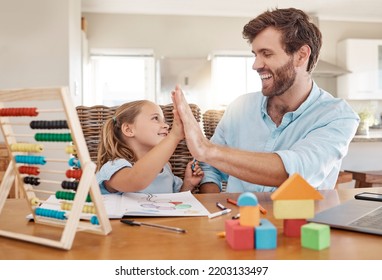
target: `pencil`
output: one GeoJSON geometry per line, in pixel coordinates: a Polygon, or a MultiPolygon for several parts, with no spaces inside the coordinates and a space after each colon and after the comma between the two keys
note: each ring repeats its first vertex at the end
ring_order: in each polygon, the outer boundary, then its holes
{"type": "Polygon", "coordinates": [[[186,230],[177,227],[173,227],[156,224],[147,223],[143,222],[139,222],[132,220],[122,219],[121,222],[132,226],[145,226],[158,228],[166,230],[173,231],[181,233],[186,233],[186,230]]]}

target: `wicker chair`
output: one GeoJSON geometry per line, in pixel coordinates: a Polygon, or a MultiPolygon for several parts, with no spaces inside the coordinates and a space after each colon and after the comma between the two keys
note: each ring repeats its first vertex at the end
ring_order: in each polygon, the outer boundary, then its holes
{"type": "Polygon", "coordinates": [[[90,157],[95,163],[97,159],[98,145],[100,137],[101,129],[105,121],[113,116],[117,107],[109,107],[102,105],[91,106],[93,107],[79,106],[76,107],[77,112],[84,136],[89,151],[90,157]]]}
{"type": "Polygon", "coordinates": [[[203,128],[205,136],[209,139],[211,138],[215,131],[215,129],[217,125],[222,117],[224,113],[224,110],[207,110],[203,115],[203,128]]]}
{"type": "MultiPolygon", "coordinates": [[[[76,107],[77,112],[79,119],[89,151],[91,159],[96,162],[97,158],[98,144],[99,142],[101,129],[105,121],[113,116],[117,107],[109,107],[101,105],[91,106],[92,107],[80,106],[76,107]]],[[[192,160],[192,156],[189,151],[184,139],[178,145],[174,153],[170,159],[174,174],[183,179],[186,166],[188,162],[192,160]]],[[[168,104],[166,105],[160,105],[163,111],[165,119],[171,127],[173,120],[173,104],[168,104]]],[[[201,116],[200,108],[194,104],[190,104],[190,107],[197,121],[200,122],[201,116]]]]}
{"type": "MultiPolygon", "coordinates": [[[[206,111],[205,112],[202,117],[203,117],[203,128],[206,138],[210,139],[213,135],[215,131],[217,125],[222,117],[224,113],[224,110],[215,110],[211,109],[206,111]]],[[[223,181],[222,184],[222,192],[226,192],[227,182],[223,181]]]]}

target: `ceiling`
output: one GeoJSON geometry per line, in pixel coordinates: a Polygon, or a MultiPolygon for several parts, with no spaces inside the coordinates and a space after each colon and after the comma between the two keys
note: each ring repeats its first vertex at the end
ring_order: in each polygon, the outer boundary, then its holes
{"type": "Polygon", "coordinates": [[[254,17],[265,10],[277,7],[282,8],[293,7],[301,9],[321,20],[365,21],[369,22],[372,21],[382,22],[382,0],[318,0],[314,1],[310,0],[82,0],[82,12],[93,13],[114,13],[162,15],[183,15],[206,16],[217,16],[254,17]]]}

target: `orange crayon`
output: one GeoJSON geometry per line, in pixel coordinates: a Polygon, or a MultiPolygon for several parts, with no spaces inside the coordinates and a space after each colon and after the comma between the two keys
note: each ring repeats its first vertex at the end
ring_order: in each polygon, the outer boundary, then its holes
{"type": "MultiPolygon", "coordinates": [[[[258,203],[260,211],[260,212],[265,215],[267,214],[267,210],[259,204],[258,203]]],[[[227,202],[233,204],[233,205],[237,205],[237,201],[229,198],[227,198],[227,202]]]]}

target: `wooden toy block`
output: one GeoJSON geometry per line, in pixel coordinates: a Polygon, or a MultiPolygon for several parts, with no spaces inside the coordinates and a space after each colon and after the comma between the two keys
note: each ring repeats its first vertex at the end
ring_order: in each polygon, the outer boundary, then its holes
{"type": "Polygon", "coordinates": [[[226,220],[225,223],[225,233],[226,233],[225,237],[227,242],[232,249],[237,250],[245,250],[254,249],[255,230],[253,227],[241,226],[238,220],[226,220]]]}
{"type": "Polygon", "coordinates": [[[277,200],[273,202],[273,206],[274,216],[277,219],[306,219],[314,217],[314,200],[277,200]]]}
{"type": "Polygon", "coordinates": [[[260,222],[260,211],[259,206],[241,206],[239,210],[240,212],[240,220],[239,218],[240,225],[244,226],[255,227],[259,226],[260,222]]]}
{"type": "Polygon", "coordinates": [[[301,235],[301,227],[307,223],[306,219],[284,219],[283,224],[283,232],[284,236],[291,237],[300,237],[301,235]]]}
{"type": "Polygon", "coordinates": [[[277,230],[275,226],[269,221],[266,219],[261,219],[260,224],[259,226],[255,228],[255,249],[261,250],[265,250],[274,249],[277,247],[277,230]]]}
{"type": "MultiPolygon", "coordinates": [[[[12,184],[16,182],[20,185],[23,197],[27,199],[30,212],[33,217],[34,223],[62,229],[59,239],[14,232],[11,228],[0,228],[0,236],[11,238],[66,250],[70,250],[77,231],[82,231],[95,234],[106,235],[111,232],[111,225],[104,206],[100,190],[95,177],[96,166],[91,160],[78,117],[75,108],[71,102],[70,94],[67,88],[36,88],[34,89],[4,90],[0,91],[0,128],[11,157],[5,176],[0,186],[0,214],[3,209],[12,184]],[[40,206],[40,202],[51,205],[48,201],[39,200],[47,193],[58,200],[55,204],[56,209],[40,206]],[[84,208],[89,211],[84,214],[84,208]],[[85,215],[89,219],[82,219],[85,215]]],[[[25,220],[25,215],[19,218],[25,220]]]]}
{"type": "Polygon", "coordinates": [[[322,195],[302,177],[299,174],[295,173],[286,180],[278,187],[276,191],[272,193],[271,198],[273,200],[305,200],[310,199],[315,200],[319,200],[324,199],[322,195]]]}
{"type": "Polygon", "coordinates": [[[330,227],[327,225],[320,224],[314,223],[309,223],[301,227],[301,243],[302,247],[315,250],[322,250],[329,247],[330,245],[330,227]]]}
{"type": "Polygon", "coordinates": [[[254,194],[250,192],[243,192],[239,197],[237,201],[237,205],[240,206],[257,206],[258,204],[258,200],[255,194],[254,194]]]}

